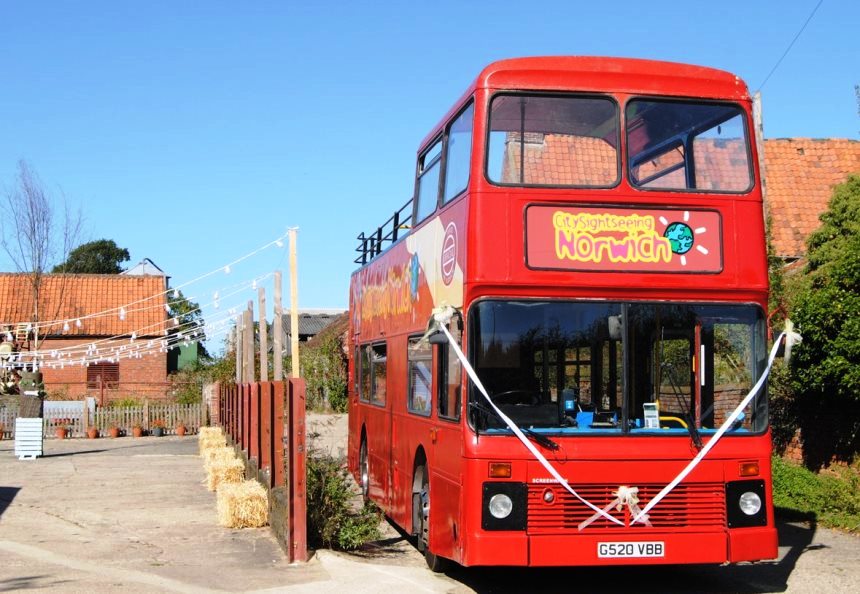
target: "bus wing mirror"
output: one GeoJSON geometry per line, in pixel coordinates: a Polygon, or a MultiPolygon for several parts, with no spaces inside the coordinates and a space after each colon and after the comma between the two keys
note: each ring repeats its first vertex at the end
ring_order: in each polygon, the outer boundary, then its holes
{"type": "Polygon", "coordinates": [[[441,330],[437,330],[429,335],[428,339],[430,344],[438,345],[442,345],[447,344],[448,340],[446,335],[441,330]]]}

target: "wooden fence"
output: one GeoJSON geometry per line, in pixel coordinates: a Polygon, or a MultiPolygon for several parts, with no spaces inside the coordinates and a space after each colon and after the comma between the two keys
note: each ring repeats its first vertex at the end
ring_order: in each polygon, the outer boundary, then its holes
{"type": "Polygon", "coordinates": [[[231,444],[239,451],[257,473],[256,478],[271,490],[284,493],[287,505],[273,504],[270,519],[275,535],[287,552],[290,561],[307,561],[306,514],[306,481],[305,382],[299,378],[284,381],[225,384],[218,387],[217,416],[231,444]],[[286,526],[286,535],[277,526],[286,526]]]}
{"type": "MultiPolygon", "coordinates": [[[[88,427],[96,427],[104,437],[113,425],[126,434],[131,434],[133,426],[138,425],[147,431],[162,423],[166,435],[175,434],[176,427],[181,423],[185,425],[188,433],[197,433],[200,427],[208,424],[208,412],[205,404],[169,404],[144,402],[140,407],[99,407],[91,415],[84,401],[79,402],[68,402],[68,406],[54,407],[43,419],[44,433],[46,437],[54,437],[56,427],[66,427],[69,431],[68,437],[86,437],[88,427]]],[[[0,438],[7,439],[14,438],[14,428],[17,409],[13,407],[0,408],[0,438]]]]}

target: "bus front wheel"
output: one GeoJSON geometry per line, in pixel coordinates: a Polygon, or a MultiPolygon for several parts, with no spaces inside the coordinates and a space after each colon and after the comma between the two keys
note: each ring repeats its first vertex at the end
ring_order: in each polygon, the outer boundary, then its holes
{"type": "Polygon", "coordinates": [[[417,471],[420,475],[420,488],[413,496],[413,516],[415,520],[416,544],[419,551],[423,552],[427,564],[430,570],[437,573],[444,570],[444,559],[434,554],[429,548],[430,514],[430,501],[429,474],[426,466],[420,466],[417,471]]]}

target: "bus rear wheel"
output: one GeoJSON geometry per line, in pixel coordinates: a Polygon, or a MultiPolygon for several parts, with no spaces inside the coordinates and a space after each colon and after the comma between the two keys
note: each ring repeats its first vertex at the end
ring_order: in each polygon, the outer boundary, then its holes
{"type": "Polygon", "coordinates": [[[363,498],[367,501],[369,494],[369,467],[366,438],[362,438],[360,449],[359,460],[360,487],[363,498]]]}
{"type": "Polygon", "coordinates": [[[421,483],[419,491],[413,495],[414,516],[417,520],[417,526],[415,527],[417,534],[416,545],[419,551],[423,552],[428,568],[435,573],[442,572],[445,566],[445,562],[444,558],[438,556],[431,551],[429,546],[430,516],[430,503],[429,474],[426,466],[421,466],[417,469],[421,477],[421,483]]]}

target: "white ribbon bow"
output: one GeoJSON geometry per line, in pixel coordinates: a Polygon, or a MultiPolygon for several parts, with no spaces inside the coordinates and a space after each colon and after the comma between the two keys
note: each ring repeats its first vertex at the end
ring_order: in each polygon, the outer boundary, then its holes
{"type": "MultiPolygon", "coordinates": [[[[613,494],[616,498],[603,508],[602,512],[607,513],[611,508],[615,507],[618,512],[622,511],[623,507],[627,506],[634,517],[640,516],[641,510],[638,505],[639,501],[638,496],[638,487],[629,487],[621,485],[613,494]]],[[[579,524],[578,530],[581,531],[600,517],[602,513],[596,513],[579,524]]],[[[651,525],[648,519],[648,515],[645,514],[641,516],[639,521],[650,527],[651,525]]]]}

